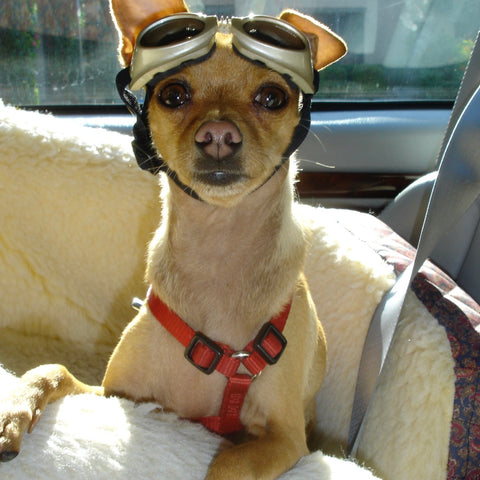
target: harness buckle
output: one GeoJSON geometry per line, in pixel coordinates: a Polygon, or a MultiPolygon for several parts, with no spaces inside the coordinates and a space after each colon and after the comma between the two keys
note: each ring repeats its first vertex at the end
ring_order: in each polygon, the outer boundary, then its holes
{"type": "Polygon", "coordinates": [[[231,354],[230,357],[235,359],[239,359],[241,361],[249,357],[250,356],[250,352],[242,350],[243,351],[238,351],[231,354]]]}
{"type": "Polygon", "coordinates": [[[194,366],[204,373],[208,375],[212,373],[215,369],[224,353],[221,347],[209,338],[200,332],[196,332],[190,343],[186,348],[184,354],[185,358],[194,366]],[[200,344],[208,348],[214,355],[212,360],[209,365],[205,366],[199,364],[194,360],[193,355],[195,350],[200,344]]]}
{"type": "Polygon", "coordinates": [[[270,322],[264,325],[258,334],[253,343],[254,348],[268,364],[272,365],[277,363],[283,352],[287,344],[287,340],[274,324],[270,322]],[[268,352],[266,348],[265,342],[270,339],[276,340],[279,344],[280,349],[277,353],[273,355],[268,352]]]}
{"type": "Polygon", "coordinates": [[[139,311],[142,307],[144,305],[144,301],[136,297],[135,296],[132,300],[131,306],[134,310],[139,311]]]}

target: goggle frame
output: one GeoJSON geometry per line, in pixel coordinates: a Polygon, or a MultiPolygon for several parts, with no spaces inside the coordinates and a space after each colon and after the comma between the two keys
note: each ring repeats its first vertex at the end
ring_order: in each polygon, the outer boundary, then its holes
{"type": "Polygon", "coordinates": [[[260,62],[269,68],[283,75],[287,75],[296,86],[305,94],[315,94],[314,69],[308,39],[302,32],[287,22],[274,17],[258,15],[254,16],[223,18],[192,13],[179,13],[162,18],[143,29],[137,37],[130,66],[131,90],[140,90],[158,74],[173,70],[188,62],[198,60],[209,55],[215,45],[216,32],[232,34],[232,43],[236,51],[242,56],[253,61],[260,62]]]}

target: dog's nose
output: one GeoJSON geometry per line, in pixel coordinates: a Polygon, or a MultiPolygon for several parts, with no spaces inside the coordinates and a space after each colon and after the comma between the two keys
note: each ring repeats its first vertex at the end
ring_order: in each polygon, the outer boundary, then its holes
{"type": "Polygon", "coordinates": [[[242,145],[242,137],[240,131],[232,122],[226,121],[208,121],[199,128],[195,135],[195,141],[198,147],[208,156],[218,160],[222,160],[231,155],[242,145]]]}

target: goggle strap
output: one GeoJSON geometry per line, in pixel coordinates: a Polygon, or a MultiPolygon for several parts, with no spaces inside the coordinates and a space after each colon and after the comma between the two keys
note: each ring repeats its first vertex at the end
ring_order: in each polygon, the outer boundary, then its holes
{"type": "Polygon", "coordinates": [[[199,196],[193,190],[182,183],[175,172],[168,168],[164,162],[158,155],[152,145],[147,115],[148,105],[151,95],[152,88],[148,86],[143,108],[143,111],[136,97],[128,88],[131,80],[129,69],[128,67],[118,73],[116,79],[116,86],[121,99],[126,105],[130,112],[136,116],[136,122],[133,128],[133,135],[132,148],[139,167],[155,175],[163,171],[184,191],[193,198],[200,200],[199,196]]]}
{"type": "Polygon", "coordinates": [[[313,79],[314,83],[314,94],[303,94],[303,103],[299,122],[295,129],[290,143],[283,155],[285,161],[298,149],[305,139],[310,129],[311,121],[311,106],[312,100],[319,87],[319,75],[318,71],[314,70],[314,75],[313,79]]]}
{"type": "Polygon", "coordinates": [[[131,113],[137,116],[141,116],[141,108],[136,97],[128,88],[131,81],[130,72],[130,68],[126,67],[119,72],[116,77],[116,85],[117,91],[120,97],[127,107],[131,113]]]}
{"type": "Polygon", "coordinates": [[[159,171],[167,171],[167,167],[163,161],[158,155],[153,145],[151,137],[151,133],[148,120],[148,105],[150,101],[152,90],[147,87],[143,107],[135,111],[137,120],[133,128],[133,133],[134,139],[132,143],[133,150],[138,164],[141,168],[148,171],[154,175],[158,174],[159,171]]]}

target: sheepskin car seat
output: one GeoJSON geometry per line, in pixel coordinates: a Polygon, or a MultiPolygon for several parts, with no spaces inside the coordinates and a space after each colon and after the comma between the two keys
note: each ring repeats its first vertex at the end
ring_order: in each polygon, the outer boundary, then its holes
{"type": "MultiPolygon", "coordinates": [[[[61,118],[0,106],[0,265],[0,405],[25,370],[41,363],[63,363],[84,382],[100,383],[107,359],[121,332],[135,313],[129,308],[132,297],[144,297],[146,290],[143,274],[146,246],[159,222],[161,181],[135,167],[128,136],[99,129],[66,126],[61,118]]],[[[459,294],[459,290],[443,273],[433,281],[427,266],[419,277],[420,287],[410,291],[383,375],[362,430],[358,461],[344,459],[357,372],[365,337],[374,309],[412,254],[412,249],[391,230],[369,214],[296,205],[297,215],[313,232],[305,272],[328,342],[328,373],[317,397],[317,423],[313,444],[317,449],[280,478],[370,479],[467,478],[460,473],[479,475],[480,459],[471,455],[480,444],[478,397],[462,379],[478,379],[478,325],[474,316],[479,307],[459,294]],[[435,310],[453,313],[445,320],[440,319],[435,310]],[[473,351],[463,350],[465,337],[470,341],[473,351]],[[461,318],[461,323],[449,324],[452,317],[461,318]],[[463,314],[469,304],[472,315],[463,314]],[[425,293],[425,283],[433,287],[425,293]]],[[[227,442],[199,426],[162,411],[159,405],[147,404],[137,405],[127,400],[79,395],[50,404],[32,435],[26,435],[20,455],[9,463],[0,464],[0,477],[10,479],[103,478],[203,478],[214,453],[227,446],[227,442]]]]}

